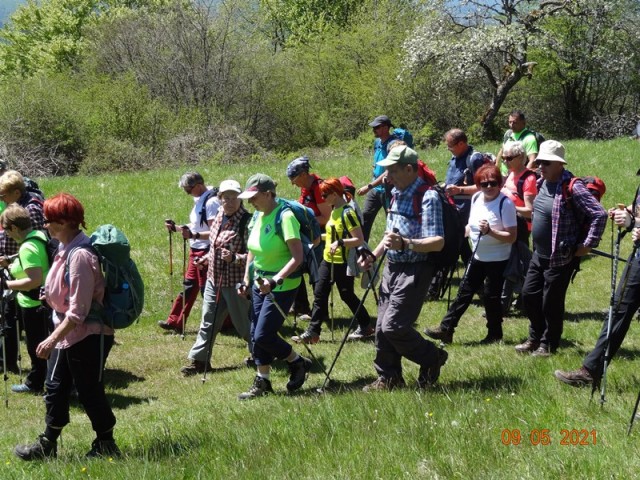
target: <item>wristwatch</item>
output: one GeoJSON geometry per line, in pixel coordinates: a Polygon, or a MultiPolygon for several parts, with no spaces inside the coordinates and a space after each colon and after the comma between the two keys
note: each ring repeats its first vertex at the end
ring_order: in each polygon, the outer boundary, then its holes
{"type": "Polygon", "coordinates": [[[407,240],[408,244],[408,249],[412,251],[414,250],[414,246],[415,244],[411,241],[413,240],[409,239],[407,240]]]}

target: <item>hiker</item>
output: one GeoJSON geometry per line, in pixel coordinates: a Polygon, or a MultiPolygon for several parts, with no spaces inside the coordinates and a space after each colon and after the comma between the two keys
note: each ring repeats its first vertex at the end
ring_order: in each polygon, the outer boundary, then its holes
{"type": "Polygon", "coordinates": [[[40,289],[44,284],[45,279],[50,267],[47,251],[47,236],[42,230],[33,230],[29,213],[26,209],[16,204],[11,204],[5,209],[0,217],[0,224],[7,235],[19,244],[19,254],[11,264],[6,261],[0,262],[1,268],[8,268],[11,276],[10,280],[4,279],[5,288],[17,292],[16,301],[19,308],[26,337],[27,351],[31,361],[31,369],[22,384],[12,385],[11,390],[17,393],[31,393],[42,394],[47,368],[46,360],[36,357],[36,347],[48,336],[51,311],[40,299],[40,289]]]}
{"type": "MultiPolygon", "coordinates": [[[[309,173],[311,167],[307,156],[303,156],[295,159],[287,165],[286,174],[292,184],[298,186],[301,190],[299,199],[299,203],[312,209],[321,228],[324,228],[331,214],[331,208],[322,197],[320,191],[319,186],[322,179],[316,175],[309,173]]],[[[292,309],[293,316],[299,316],[300,320],[309,321],[311,318],[311,308],[307,293],[305,278],[301,277],[300,283],[292,309]]],[[[318,264],[321,260],[320,256],[322,251],[322,247],[313,250],[317,253],[318,264]]]]}
{"type": "MultiPolygon", "coordinates": [[[[320,191],[327,204],[333,208],[330,219],[326,225],[326,242],[322,261],[319,268],[319,281],[315,284],[313,309],[310,323],[306,331],[299,335],[293,336],[292,340],[297,343],[315,344],[319,341],[322,322],[329,318],[328,302],[334,282],[337,286],[340,297],[355,315],[361,301],[354,292],[354,277],[347,274],[347,260],[350,250],[361,246],[364,242],[360,221],[354,209],[348,206],[348,200],[344,198],[345,192],[342,184],[338,178],[330,178],[320,183],[320,191]]],[[[350,340],[360,340],[373,337],[375,330],[370,326],[371,319],[364,305],[360,310],[358,316],[358,328],[348,336],[350,340]]]]}
{"type": "Polygon", "coordinates": [[[571,199],[567,197],[566,187],[573,175],[565,169],[565,148],[560,142],[549,140],[542,143],[536,161],[542,175],[538,182],[538,193],[533,203],[532,239],[534,251],[522,290],[522,302],[530,323],[528,340],[515,346],[517,352],[530,354],[536,357],[548,357],[558,348],[562,334],[566,292],[573,274],[579,267],[580,257],[586,255],[598,245],[606,225],[607,213],[582,182],[575,182],[571,199]]]}
{"type": "Polygon", "coordinates": [[[300,277],[297,271],[303,260],[303,247],[300,238],[300,226],[293,212],[287,208],[280,212],[283,207],[282,201],[276,197],[276,184],[269,176],[262,174],[255,174],[248,179],[244,190],[238,198],[248,200],[258,213],[253,219],[247,244],[248,254],[243,282],[239,285],[238,294],[246,296],[250,288],[252,292],[251,321],[251,340],[257,371],[253,384],[248,391],[242,393],[237,397],[241,400],[252,399],[273,392],[270,376],[272,362],[276,359],[283,359],[287,361],[290,374],[286,389],[291,392],[299,389],[304,383],[311,366],[310,360],[297,354],[289,344],[279,336],[278,332],[283,325],[287,311],[293,303],[300,281],[300,277]],[[280,216],[282,236],[277,233],[276,221],[280,216]]]}
{"type": "MultiPolygon", "coordinates": [[[[28,211],[33,230],[44,230],[44,217],[42,205],[42,201],[27,191],[23,176],[15,170],[7,170],[0,178],[0,198],[7,206],[16,203],[28,211]]],[[[18,373],[19,369],[17,364],[19,347],[16,329],[18,328],[18,307],[15,299],[5,300],[6,306],[5,313],[5,344],[6,348],[7,370],[18,373]]],[[[4,232],[0,232],[0,261],[18,253],[20,247],[16,241],[4,232]]]]}
{"type": "MultiPolygon", "coordinates": [[[[508,175],[503,187],[502,192],[515,204],[517,215],[517,236],[516,241],[521,243],[517,248],[528,249],[531,229],[531,220],[533,208],[533,202],[537,194],[537,176],[534,172],[526,167],[527,160],[522,142],[506,142],[502,148],[503,154],[502,158],[508,168],[508,175]]],[[[523,279],[514,283],[511,279],[505,278],[502,294],[502,305],[503,315],[507,315],[511,307],[514,290],[520,293],[523,279]]],[[[515,304],[521,306],[521,301],[519,297],[515,304]]],[[[528,261],[524,267],[528,268],[528,261]]],[[[517,255],[518,251],[511,253],[517,255]]],[[[527,258],[531,257],[529,252],[527,258]]]]}
{"type": "Polygon", "coordinates": [[[362,228],[365,242],[368,242],[375,219],[380,209],[385,209],[389,206],[386,197],[384,181],[384,168],[379,165],[380,161],[386,158],[390,143],[398,138],[392,134],[393,125],[387,115],[381,115],[374,118],[368,125],[373,129],[374,138],[373,169],[372,182],[358,189],[356,193],[360,196],[366,195],[363,207],[362,228]]]}
{"type": "Polygon", "coordinates": [[[501,295],[503,283],[503,275],[511,250],[511,246],[516,238],[516,211],[512,201],[500,191],[503,180],[500,170],[496,165],[488,164],[481,167],[474,176],[474,182],[481,191],[473,195],[467,233],[471,240],[475,254],[471,259],[461,283],[456,298],[449,308],[440,325],[432,329],[426,328],[425,333],[430,337],[448,343],[452,342],[454,332],[462,316],[470,305],[475,292],[484,285],[484,294],[483,299],[487,322],[487,335],[479,344],[489,344],[499,342],[503,339],[502,322],[501,295]]]}
{"type": "MultiPolygon", "coordinates": [[[[43,202],[44,200],[44,195],[38,184],[30,178],[22,174],[22,176],[25,186],[26,191],[43,202]]],[[[10,170],[6,158],[4,158],[0,152],[0,177],[10,170]]]]}
{"type": "Polygon", "coordinates": [[[157,322],[160,328],[177,333],[183,333],[188,317],[198,295],[198,290],[203,296],[207,277],[207,270],[206,265],[199,265],[198,260],[206,256],[209,251],[209,229],[217,213],[220,204],[217,195],[217,189],[206,186],[203,178],[198,172],[186,172],[180,179],[178,185],[188,195],[194,197],[194,204],[189,217],[189,224],[178,226],[171,220],[165,221],[165,225],[170,235],[179,229],[184,241],[189,240],[189,253],[183,281],[183,289],[178,295],[166,320],[157,322]]]}
{"type": "Polygon", "coordinates": [[[36,353],[39,358],[47,360],[45,429],[33,444],[16,446],[14,453],[25,461],[57,456],[57,442],[63,427],[69,423],[70,394],[73,384],[77,388],[78,398],[90,420],[96,436],[86,457],[119,456],[120,452],[113,438],[113,430],[116,420],[106,396],[101,373],[104,367],[104,361],[113,343],[114,330],[101,321],[95,321],[90,311],[93,302],[102,304],[105,290],[105,282],[98,258],[91,248],[90,238],[80,229],[85,227],[83,206],[75,197],[66,193],[60,193],[45,201],[44,206],[47,228],[51,236],[60,242],[59,250],[53,262],[45,283],[45,299],[54,311],[53,317],[54,331],[36,347],[36,353]],[[76,248],[68,263],[69,253],[76,248]]]}
{"type": "Polygon", "coordinates": [[[509,129],[505,133],[503,140],[503,146],[496,156],[496,163],[500,164],[502,159],[504,159],[504,145],[508,142],[520,141],[524,148],[526,159],[525,166],[530,169],[536,169],[535,162],[539,149],[538,141],[535,133],[526,127],[526,120],[524,112],[520,110],[513,110],[509,113],[508,120],[509,129]]]}
{"type": "Polygon", "coordinates": [[[240,336],[249,343],[249,312],[250,302],[247,297],[237,295],[235,286],[243,279],[247,255],[246,251],[248,225],[251,215],[244,207],[242,201],[238,196],[241,192],[241,185],[236,180],[226,180],[220,183],[218,196],[221,206],[210,228],[209,235],[211,248],[205,258],[208,263],[207,279],[203,297],[202,318],[197,338],[188,355],[190,363],[181,369],[182,375],[189,376],[211,370],[210,357],[216,337],[223,325],[225,317],[229,314],[234,327],[240,336]]]}
{"type": "MultiPolygon", "coordinates": [[[[482,154],[474,150],[473,146],[468,144],[466,133],[460,129],[454,128],[445,133],[444,140],[452,156],[450,160],[445,179],[445,190],[449,196],[453,197],[455,203],[459,210],[463,224],[468,224],[472,195],[476,193],[478,189],[473,180],[475,173],[485,162],[482,154]]],[[[461,257],[465,264],[470,260],[471,250],[467,241],[462,242],[461,257]]]]}
{"type": "MultiPolygon", "coordinates": [[[[614,358],[622,343],[627,333],[634,316],[640,306],[640,257],[636,254],[626,264],[618,285],[614,300],[615,309],[613,311],[610,333],[607,337],[609,318],[605,320],[601,331],[593,350],[586,355],[580,368],[574,371],[555,371],[555,377],[562,382],[574,386],[585,386],[590,385],[598,389],[603,374],[604,362],[607,345],[609,346],[609,362],[614,358]]],[[[636,206],[640,200],[639,195],[632,204],[625,209],[610,209],[608,213],[618,227],[632,232],[632,239],[634,243],[634,254],[637,253],[637,247],[640,242],[640,228],[636,227],[640,222],[636,206]]]]}
{"type": "MultiPolygon", "coordinates": [[[[444,228],[442,218],[442,206],[437,193],[432,189],[425,190],[426,183],[418,176],[418,154],[406,145],[392,148],[385,160],[378,163],[387,169],[387,178],[394,187],[392,191],[393,198],[387,219],[384,237],[374,250],[373,255],[380,262],[389,257],[382,276],[375,337],[376,353],[374,364],[378,377],[374,382],[364,387],[363,391],[392,390],[406,385],[402,373],[402,356],[419,365],[418,387],[423,388],[435,383],[448,356],[446,352],[425,339],[413,326],[418,317],[431,281],[433,270],[428,253],[442,250],[444,243],[444,228]],[[418,219],[414,213],[414,196],[419,196],[420,213],[418,219]]],[[[371,267],[374,259],[368,256],[360,259],[361,266],[366,269],[371,267]]]]}

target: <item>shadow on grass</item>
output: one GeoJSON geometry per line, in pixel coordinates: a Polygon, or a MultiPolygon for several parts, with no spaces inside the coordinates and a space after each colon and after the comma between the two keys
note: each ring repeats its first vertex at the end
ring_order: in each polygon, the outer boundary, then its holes
{"type": "Polygon", "coordinates": [[[598,311],[576,312],[565,312],[564,320],[569,322],[592,321],[602,322],[608,318],[607,316],[608,314],[602,310],[596,310],[598,311]]]}
{"type": "Polygon", "coordinates": [[[520,377],[503,375],[504,376],[486,376],[474,379],[447,381],[443,383],[439,383],[430,389],[433,393],[440,392],[444,393],[449,392],[461,392],[465,393],[469,391],[489,391],[493,393],[497,391],[511,392],[515,392],[519,391],[524,383],[524,379],[520,377]]]}
{"type": "MultiPolygon", "coordinates": [[[[158,399],[158,397],[138,397],[123,395],[116,393],[107,393],[107,399],[113,409],[124,410],[134,405],[147,404],[158,399]]],[[[84,410],[77,396],[72,395],[70,403],[72,407],[84,410]]]]}
{"type": "Polygon", "coordinates": [[[104,381],[105,385],[115,389],[123,389],[127,387],[132,383],[145,381],[145,377],[138,376],[128,371],[119,369],[109,369],[104,370],[104,381]]]}

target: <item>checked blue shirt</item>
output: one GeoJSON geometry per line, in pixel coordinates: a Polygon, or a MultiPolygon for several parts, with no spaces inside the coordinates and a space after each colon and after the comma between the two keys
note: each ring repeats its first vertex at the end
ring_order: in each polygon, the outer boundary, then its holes
{"type": "MultiPolygon", "coordinates": [[[[387,217],[386,230],[391,231],[397,228],[401,237],[415,239],[439,236],[444,238],[444,232],[442,206],[436,192],[432,190],[427,190],[422,198],[421,207],[422,223],[416,216],[414,210],[414,195],[420,186],[425,183],[419,176],[409,187],[401,191],[394,187],[392,191],[393,199],[390,211],[387,217]]],[[[427,260],[428,253],[419,253],[407,249],[403,251],[388,250],[388,258],[392,262],[414,263],[427,260]]]]}

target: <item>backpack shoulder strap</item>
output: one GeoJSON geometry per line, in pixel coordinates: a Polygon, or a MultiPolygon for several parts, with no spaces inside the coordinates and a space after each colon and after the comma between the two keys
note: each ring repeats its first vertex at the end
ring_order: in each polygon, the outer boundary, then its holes
{"type": "Polygon", "coordinates": [[[341,220],[343,228],[343,239],[347,234],[350,238],[351,235],[346,222],[345,218],[349,218],[350,223],[352,227],[356,227],[357,223],[352,218],[347,215],[349,210],[353,211],[356,216],[357,214],[354,208],[347,204],[346,203],[341,213],[341,220]]]}
{"type": "Polygon", "coordinates": [[[204,198],[202,201],[201,209],[199,213],[199,217],[200,227],[207,223],[207,218],[206,213],[207,205],[211,198],[217,195],[218,191],[217,187],[214,187],[208,190],[203,194],[204,198]]]}
{"type": "Polygon", "coordinates": [[[528,178],[533,175],[535,176],[537,174],[533,171],[528,169],[523,172],[523,173],[519,178],[516,184],[516,193],[520,199],[524,200],[524,184],[527,178],[528,178]]]}
{"type": "Polygon", "coordinates": [[[246,250],[245,233],[248,227],[249,222],[253,220],[254,215],[246,211],[241,217],[239,223],[238,230],[238,234],[240,237],[243,248],[246,250]]]}

